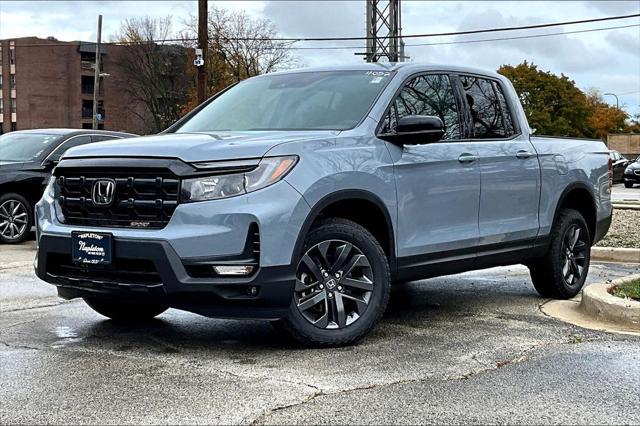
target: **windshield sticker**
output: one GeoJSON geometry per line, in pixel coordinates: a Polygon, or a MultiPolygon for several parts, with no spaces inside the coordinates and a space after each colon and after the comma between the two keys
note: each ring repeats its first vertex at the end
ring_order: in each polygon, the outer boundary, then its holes
{"type": "Polygon", "coordinates": [[[381,77],[373,77],[370,82],[372,84],[378,84],[383,81],[384,77],[380,76],[381,77]]]}

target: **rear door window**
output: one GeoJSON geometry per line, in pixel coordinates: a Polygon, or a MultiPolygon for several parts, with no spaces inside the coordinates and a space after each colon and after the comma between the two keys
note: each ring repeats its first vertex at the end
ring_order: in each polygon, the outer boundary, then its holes
{"type": "Polygon", "coordinates": [[[473,76],[460,76],[460,80],[471,117],[471,137],[475,139],[488,139],[507,138],[516,134],[513,118],[500,85],[491,80],[473,76]]]}

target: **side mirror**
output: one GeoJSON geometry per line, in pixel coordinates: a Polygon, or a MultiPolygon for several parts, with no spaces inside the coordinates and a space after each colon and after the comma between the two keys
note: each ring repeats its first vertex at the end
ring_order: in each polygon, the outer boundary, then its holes
{"type": "Polygon", "coordinates": [[[445,134],[444,124],[440,118],[435,116],[415,115],[409,115],[399,119],[394,133],[387,133],[378,136],[382,139],[398,145],[416,145],[433,143],[439,141],[445,134]]]}
{"type": "Polygon", "coordinates": [[[53,170],[59,162],[59,159],[49,159],[51,158],[44,160],[43,164],[42,164],[45,169],[49,171],[53,170]]]}

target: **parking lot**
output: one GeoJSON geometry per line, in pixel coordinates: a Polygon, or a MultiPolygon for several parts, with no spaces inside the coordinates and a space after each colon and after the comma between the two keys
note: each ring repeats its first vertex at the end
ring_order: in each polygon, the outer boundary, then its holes
{"type": "Polygon", "coordinates": [[[623,201],[640,202],[640,186],[635,186],[632,188],[625,188],[623,184],[617,184],[613,186],[612,195],[612,201],[617,202],[623,201]]]}
{"type": "MultiPolygon", "coordinates": [[[[640,385],[640,337],[611,334],[581,329],[544,316],[538,306],[545,301],[536,295],[524,267],[497,268],[401,285],[393,289],[391,305],[382,323],[359,345],[337,349],[302,349],[264,322],[216,320],[171,310],[145,326],[120,326],[98,316],[80,301],[64,302],[56,298],[53,287],[34,278],[31,265],[34,242],[19,246],[0,246],[0,423],[12,423],[358,423],[408,423],[427,422],[468,423],[639,423],[640,413],[637,408],[640,385]]],[[[589,284],[638,272],[638,266],[593,264],[589,284]]]]}

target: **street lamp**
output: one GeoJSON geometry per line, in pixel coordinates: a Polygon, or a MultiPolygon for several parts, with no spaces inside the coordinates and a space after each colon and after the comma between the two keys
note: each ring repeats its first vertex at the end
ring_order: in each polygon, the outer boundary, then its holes
{"type": "Polygon", "coordinates": [[[619,112],[619,100],[617,95],[613,93],[605,93],[602,95],[607,96],[614,96],[616,99],[616,108],[619,112]]]}

